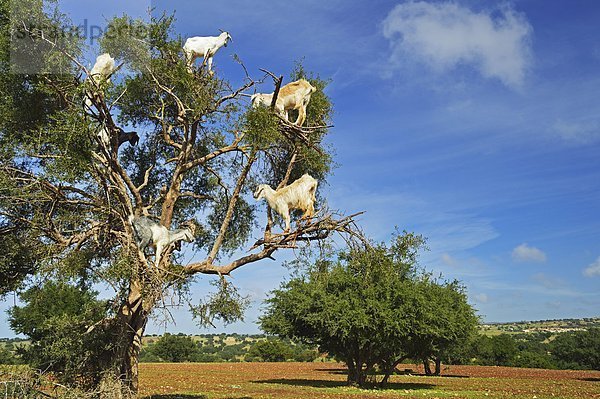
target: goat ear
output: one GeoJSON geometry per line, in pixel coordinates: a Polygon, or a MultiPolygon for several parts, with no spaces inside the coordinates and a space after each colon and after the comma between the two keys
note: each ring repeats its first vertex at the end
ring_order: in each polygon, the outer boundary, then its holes
{"type": "Polygon", "coordinates": [[[139,141],[139,135],[134,130],[133,135],[133,136],[130,142],[131,145],[137,145],[139,141]]]}

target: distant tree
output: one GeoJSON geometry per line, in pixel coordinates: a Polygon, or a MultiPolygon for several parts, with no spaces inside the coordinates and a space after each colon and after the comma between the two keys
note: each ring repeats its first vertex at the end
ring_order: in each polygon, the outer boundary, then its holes
{"type": "Polygon", "coordinates": [[[564,367],[572,367],[588,369],[600,370],[600,328],[592,328],[587,331],[580,331],[561,333],[551,344],[550,349],[553,357],[564,367]]]}
{"type": "Polygon", "coordinates": [[[140,356],[139,361],[145,363],[151,363],[160,362],[161,360],[154,352],[154,344],[150,344],[142,348],[140,352],[140,356]]]}
{"type": "Polygon", "coordinates": [[[283,362],[293,357],[293,350],[289,345],[279,340],[270,339],[270,340],[257,341],[255,344],[250,347],[245,357],[245,361],[279,362],[283,362]]]}
{"type": "Polygon", "coordinates": [[[319,352],[314,347],[300,343],[296,343],[296,344],[292,346],[292,353],[293,351],[292,360],[298,362],[312,362],[320,356],[319,352]]]}
{"type": "Polygon", "coordinates": [[[512,365],[517,367],[530,368],[552,369],[556,368],[552,358],[546,353],[542,353],[538,352],[523,350],[524,351],[519,351],[514,360],[512,365]]]}
{"type": "Polygon", "coordinates": [[[10,365],[17,364],[19,363],[19,359],[15,356],[13,352],[8,349],[4,346],[0,345],[0,365],[4,364],[5,365],[10,365]]]}
{"type": "Polygon", "coordinates": [[[167,362],[182,362],[191,361],[198,352],[198,346],[191,337],[180,334],[176,335],[172,335],[166,332],[152,347],[152,353],[162,361],[167,362]]]}
{"type": "Polygon", "coordinates": [[[319,259],[310,266],[306,273],[287,282],[267,300],[268,307],[260,322],[266,332],[307,342],[345,362],[348,368],[348,384],[367,385],[367,376],[373,372],[377,364],[385,374],[380,384],[385,384],[398,363],[413,355],[427,357],[441,353],[470,334],[477,320],[471,307],[467,303],[462,288],[456,283],[439,283],[426,274],[419,273],[416,264],[418,251],[425,243],[421,236],[405,233],[395,237],[389,249],[383,244],[365,248],[353,248],[339,254],[337,260],[319,259]],[[456,291],[451,296],[446,290],[456,291]],[[458,332],[461,328],[469,333],[458,332]]]}
{"type": "Polygon", "coordinates": [[[513,365],[518,353],[517,343],[511,335],[507,334],[500,334],[500,335],[489,337],[482,335],[477,338],[473,344],[473,354],[478,364],[496,366],[511,366],[513,365]]]}

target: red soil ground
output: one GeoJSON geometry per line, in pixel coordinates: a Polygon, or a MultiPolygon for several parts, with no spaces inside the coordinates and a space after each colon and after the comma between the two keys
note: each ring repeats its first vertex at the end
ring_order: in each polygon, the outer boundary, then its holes
{"type": "Polygon", "coordinates": [[[412,375],[394,375],[389,388],[382,390],[363,390],[345,386],[345,377],[343,365],[332,363],[180,363],[176,364],[140,364],[140,379],[141,397],[148,399],[211,399],[215,398],[238,399],[251,399],[274,398],[280,399],[329,398],[343,399],[374,398],[428,398],[503,399],[507,398],[534,399],[600,399],[600,371],[572,371],[470,366],[449,366],[444,368],[442,377],[427,377],[419,374],[423,370],[413,365],[403,365],[400,369],[413,369],[412,375]]]}

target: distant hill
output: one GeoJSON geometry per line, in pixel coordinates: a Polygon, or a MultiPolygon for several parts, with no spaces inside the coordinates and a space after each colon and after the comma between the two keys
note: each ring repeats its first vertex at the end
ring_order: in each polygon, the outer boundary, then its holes
{"type": "Polygon", "coordinates": [[[571,331],[581,331],[596,327],[600,327],[600,316],[593,318],[571,319],[542,320],[538,321],[526,321],[499,323],[485,323],[480,325],[480,333],[490,336],[497,335],[504,333],[511,334],[523,334],[544,332],[553,333],[559,333],[571,331]]]}
{"type": "MultiPolygon", "coordinates": [[[[499,322],[482,323],[480,326],[480,333],[490,336],[497,335],[505,333],[510,334],[517,334],[542,332],[559,333],[564,332],[585,330],[596,327],[600,329],[600,317],[593,318],[571,319],[541,320],[537,321],[499,322]]],[[[229,334],[219,333],[221,334],[202,334],[192,335],[195,341],[220,343],[225,346],[233,345],[242,343],[251,344],[257,341],[266,339],[268,336],[261,334],[254,334],[250,335],[233,333],[229,334]]],[[[17,344],[21,343],[28,344],[28,340],[21,338],[0,338],[0,345],[5,345],[9,343],[17,344]]],[[[152,343],[159,339],[160,335],[153,334],[144,337],[144,344],[152,343]]],[[[182,335],[189,336],[191,335],[181,333],[174,335],[182,335]]]]}

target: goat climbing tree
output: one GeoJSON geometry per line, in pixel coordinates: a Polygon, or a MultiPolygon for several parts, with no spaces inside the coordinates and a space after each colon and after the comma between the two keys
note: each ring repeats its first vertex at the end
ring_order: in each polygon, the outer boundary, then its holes
{"type": "MultiPolygon", "coordinates": [[[[308,74],[298,65],[290,78],[306,77],[316,89],[308,107],[305,127],[293,126],[267,108],[251,108],[248,99],[260,82],[277,93],[282,79],[267,72],[253,80],[237,56],[240,85],[236,88],[219,76],[219,66],[233,61],[222,52],[216,58],[217,74],[209,74],[202,64],[189,73],[181,52],[182,41],[172,31],[173,17],[163,16],[144,22],[121,16],[111,21],[101,43],[101,52],[109,52],[119,66],[109,83],[85,78],[90,71],[80,57],[80,41],[54,37],[49,26],[63,31],[69,26],[64,17],[42,11],[41,1],[20,1],[21,7],[1,22],[1,92],[7,94],[0,99],[0,182],[0,232],[5,253],[22,253],[28,256],[3,257],[0,270],[16,271],[11,289],[31,273],[58,280],[85,280],[87,284],[104,283],[115,290],[105,315],[76,333],[106,344],[89,351],[76,366],[86,371],[85,361],[100,365],[102,375],[86,376],[78,381],[99,381],[101,376],[120,380],[125,388],[137,391],[137,361],[148,318],[172,296],[188,298],[193,277],[199,274],[213,274],[219,291],[193,310],[201,323],[209,323],[215,318],[231,321],[242,316],[242,301],[226,277],[237,268],[274,256],[277,251],[324,239],[335,231],[353,234],[353,216],[335,215],[320,206],[316,218],[297,222],[294,230],[284,233],[274,225],[270,211],[265,217],[250,195],[259,182],[280,188],[307,172],[321,181],[330,173],[331,156],[322,140],[330,128],[331,104],[323,90],[327,82],[308,74]],[[169,230],[191,220],[195,227],[195,242],[178,255],[171,244],[158,264],[136,247],[128,216],[150,216],[169,230]],[[39,74],[9,74],[11,35],[26,35],[30,47],[20,49],[39,62],[39,74]],[[138,146],[117,145],[118,126],[133,126],[141,137],[138,146]],[[102,148],[97,132],[105,127],[111,135],[112,146],[102,148]],[[251,240],[257,226],[263,226],[261,236],[251,240]],[[28,24],[33,14],[45,24],[28,24]],[[60,73],[43,73],[49,68],[61,67],[60,73]],[[92,106],[83,107],[87,97],[92,106]],[[132,32],[144,32],[142,39],[132,32]],[[246,255],[236,257],[242,248],[246,255]]],[[[0,0],[4,12],[9,2],[0,0]]]]}

